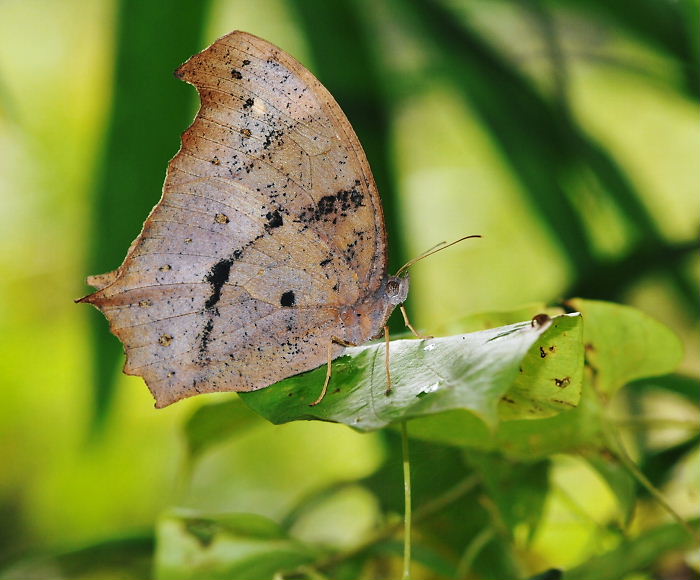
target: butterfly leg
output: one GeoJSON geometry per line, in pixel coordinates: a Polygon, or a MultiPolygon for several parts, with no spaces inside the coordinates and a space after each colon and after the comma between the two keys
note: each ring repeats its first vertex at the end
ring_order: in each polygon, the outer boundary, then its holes
{"type": "Polygon", "coordinates": [[[412,333],[418,338],[423,339],[429,339],[434,337],[428,335],[424,335],[418,332],[413,326],[409,320],[407,312],[404,305],[402,303],[399,307],[402,314],[404,320],[405,326],[409,328],[412,333]]]}
{"type": "Polygon", "coordinates": [[[332,354],[333,344],[338,344],[342,346],[357,346],[356,344],[345,341],[334,336],[328,344],[327,353],[327,371],[323,387],[321,393],[317,399],[308,406],[317,406],[325,397],[332,374],[332,354]]]}

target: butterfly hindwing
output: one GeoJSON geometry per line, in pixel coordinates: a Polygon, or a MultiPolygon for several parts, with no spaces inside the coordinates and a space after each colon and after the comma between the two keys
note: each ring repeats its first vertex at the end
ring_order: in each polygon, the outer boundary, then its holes
{"type": "MultiPolygon", "coordinates": [[[[386,243],[380,199],[363,150],[347,119],[326,89],[296,60],[268,42],[243,32],[232,32],[179,68],[176,75],[197,87],[202,103],[194,123],[183,135],[181,151],[170,162],[162,196],[118,271],[94,279],[99,291],[82,300],[97,305],[110,321],[112,331],[123,341],[127,356],[126,373],[144,376],[160,407],[201,392],[254,390],[325,363],[332,338],[347,338],[343,312],[373,295],[383,283],[386,265],[386,243]]],[[[363,342],[378,330],[374,322],[358,335],[363,342]]],[[[334,357],[343,350],[334,344],[334,357]]]]}

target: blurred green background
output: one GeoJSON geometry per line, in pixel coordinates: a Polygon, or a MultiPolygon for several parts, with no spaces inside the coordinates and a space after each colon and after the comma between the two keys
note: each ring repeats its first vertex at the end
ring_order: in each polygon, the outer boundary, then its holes
{"type": "MultiPolygon", "coordinates": [[[[182,421],[203,403],[229,395],[202,395],[157,412],[141,379],[121,375],[122,351],[98,313],[72,301],[88,292],[84,276],[117,268],[159,195],[166,167],[198,105],[194,89],[175,79],[171,72],[186,59],[232,29],[246,30],[277,44],[306,64],[339,100],[364,145],[385,202],[392,268],[439,242],[478,232],[484,239],[465,242],[414,267],[409,305],[416,325],[434,334],[466,314],[579,295],[633,304],[673,328],[686,344],[685,375],[698,378],[698,234],[700,230],[697,0],[584,1],[404,0],[155,2],[151,0],[1,0],[0,5],[0,437],[0,568],[22,558],[39,558],[42,577],[52,577],[50,555],[121,537],[132,554],[149,554],[154,520],[173,504],[212,511],[246,511],[279,518],[311,489],[372,474],[387,453],[380,435],[359,435],[342,426],[302,423],[278,427],[262,424],[208,453],[185,482],[182,421]]],[[[551,476],[560,488],[586,483],[577,511],[555,496],[531,553],[542,566],[576,566],[599,548],[592,539],[613,508],[609,491],[595,473],[569,457],[561,457],[551,476]]],[[[327,517],[299,533],[350,544],[372,527],[377,507],[361,489],[349,489],[327,517]]],[[[682,514],[698,513],[698,452],[693,453],[666,490],[674,507],[682,514]]],[[[697,421],[696,410],[668,396],[639,404],[673,419],[697,421]]]]}

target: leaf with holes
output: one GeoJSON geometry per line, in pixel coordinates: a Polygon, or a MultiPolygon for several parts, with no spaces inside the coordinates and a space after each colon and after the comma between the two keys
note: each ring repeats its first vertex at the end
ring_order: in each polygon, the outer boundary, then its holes
{"type": "Polygon", "coordinates": [[[467,410],[491,428],[497,424],[500,412],[512,417],[530,416],[542,412],[548,414],[576,405],[580,388],[582,343],[580,339],[581,319],[578,313],[543,319],[541,323],[528,321],[473,333],[426,340],[399,340],[391,343],[390,355],[392,391],[386,395],[385,346],[381,343],[347,349],[344,356],[334,362],[329,392],[319,405],[311,407],[324,381],[325,367],[287,379],[270,388],[240,395],[248,405],[273,423],[282,423],[302,419],[315,419],[343,423],[362,431],[375,430],[405,419],[435,415],[452,410],[467,410]],[[528,395],[523,394],[525,386],[517,380],[520,375],[527,376],[526,381],[534,385],[546,384],[547,388],[535,389],[528,395]],[[546,369],[559,358],[567,360],[553,372],[536,370],[538,366],[546,369]],[[540,357],[540,344],[553,348],[551,356],[540,357]],[[504,397],[511,399],[505,412],[500,406],[504,397]]]}

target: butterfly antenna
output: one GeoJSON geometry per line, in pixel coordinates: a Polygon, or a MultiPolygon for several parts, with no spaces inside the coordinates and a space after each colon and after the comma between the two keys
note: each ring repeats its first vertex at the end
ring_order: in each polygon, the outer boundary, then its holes
{"type": "Polygon", "coordinates": [[[405,271],[419,261],[427,257],[463,241],[472,238],[481,238],[481,235],[468,235],[449,243],[445,242],[440,242],[428,250],[406,263],[397,271],[396,276],[400,276],[405,271]]]}

